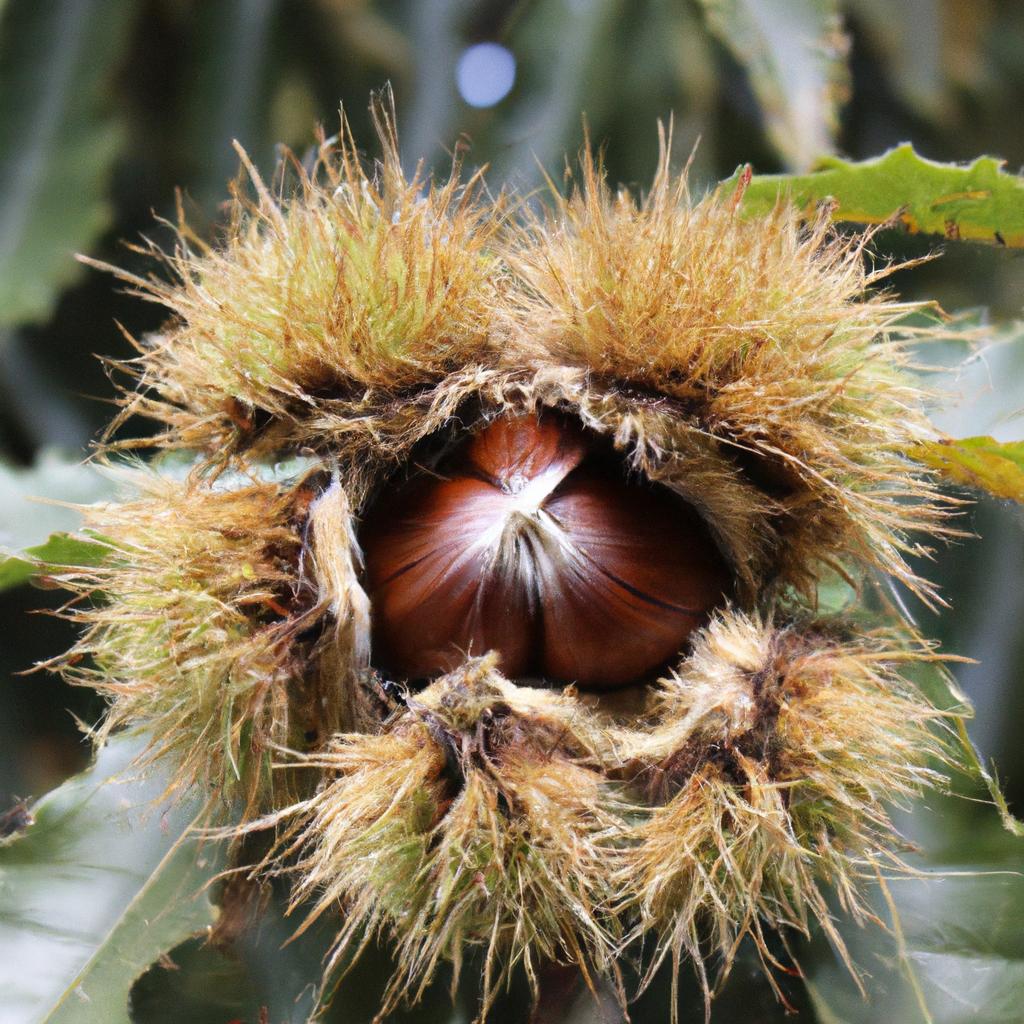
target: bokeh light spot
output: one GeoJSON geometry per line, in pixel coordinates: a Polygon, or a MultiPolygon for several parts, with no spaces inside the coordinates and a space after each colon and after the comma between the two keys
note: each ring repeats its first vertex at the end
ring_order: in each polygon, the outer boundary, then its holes
{"type": "Polygon", "coordinates": [[[495,105],[509,93],[515,81],[516,65],[515,56],[506,48],[496,43],[486,42],[468,47],[461,55],[456,70],[457,83],[460,94],[466,103],[474,107],[483,108],[495,105]]]}

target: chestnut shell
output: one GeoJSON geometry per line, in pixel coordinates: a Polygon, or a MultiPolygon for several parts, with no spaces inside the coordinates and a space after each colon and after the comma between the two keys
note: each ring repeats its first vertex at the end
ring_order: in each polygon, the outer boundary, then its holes
{"type": "Polygon", "coordinates": [[[726,592],[730,574],[700,515],[665,488],[627,478],[623,466],[600,437],[557,415],[497,418],[442,459],[437,472],[387,487],[367,515],[360,533],[371,605],[374,660],[377,666],[411,680],[426,679],[453,669],[467,657],[498,650],[503,673],[511,678],[533,677],[602,690],[639,681],[672,660],[726,592]]]}

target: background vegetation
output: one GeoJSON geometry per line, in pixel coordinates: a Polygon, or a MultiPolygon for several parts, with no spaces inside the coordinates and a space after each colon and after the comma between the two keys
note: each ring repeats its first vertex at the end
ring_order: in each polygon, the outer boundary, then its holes
{"type": "MultiPolygon", "coordinates": [[[[373,141],[366,110],[370,93],[390,81],[395,89],[404,159],[445,170],[452,146],[465,147],[469,165],[490,163],[489,182],[534,187],[547,169],[556,179],[582,140],[582,113],[605,154],[611,179],[643,187],[655,167],[657,118],[674,117],[677,164],[693,155],[692,184],[700,191],[749,161],[758,173],[807,169],[823,154],[869,158],[907,139],[933,160],[967,160],[985,152],[1005,159],[1013,172],[1024,162],[1024,6],[1004,0],[456,0],[0,0],[0,545],[22,549],[75,524],[69,510],[24,502],[26,494],[89,502],[110,485],[79,463],[111,411],[112,385],[96,356],[132,355],[115,322],[137,335],[158,327],[162,311],[121,295],[110,278],[74,263],[74,251],[142,270],[123,242],[163,232],[152,216],[172,216],[178,186],[194,221],[212,235],[237,160],[230,143],[237,137],[265,172],[273,170],[279,142],[304,152],[316,121],[334,131],[341,102],[360,140],[373,141]],[[507,47],[517,66],[512,90],[491,107],[472,107],[464,99],[455,69],[468,46],[487,41],[507,47]]],[[[904,947],[881,933],[852,936],[859,960],[871,974],[872,1006],[864,1006],[822,943],[803,952],[811,986],[787,986],[804,1019],[825,1024],[886,1020],[1018,1022],[1024,999],[1024,886],[1008,874],[900,884],[904,947]],[[916,970],[927,1012],[899,969],[900,956],[916,970]]],[[[951,607],[935,613],[915,608],[925,632],[972,659],[956,673],[978,709],[970,731],[982,753],[998,762],[1012,806],[1024,808],[1024,630],[1024,517],[1019,506],[985,499],[966,513],[964,525],[977,535],[938,552],[928,572],[942,581],[951,607]]],[[[993,342],[972,355],[956,347],[927,354],[947,367],[964,401],[941,412],[941,425],[955,434],[1024,438],[1024,350],[1017,321],[1024,298],[1024,265],[1017,250],[888,230],[877,238],[880,252],[901,258],[946,249],[942,259],[899,275],[898,288],[989,324],[993,342]]],[[[127,943],[114,993],[133,983],[131,1021],[251,1022],[304,1019],[300,994],[317,967],[317,937],[278,953],[286,927],[272,912],[259,933],[217,952],[192,939],[172,954],[178,970],[143,970],[168,946],[127,943]]],[[[93,699],[44,674],[16,675],[70,645],[66,624],[27,612],[56,605],[56,595],[21,586],[0,593],[0,813],[52,788],[89,760],[74,717],[92,722],[100,710],[93,699]]],[[[934,865],[961,870],[1018,869],[1022,856],[985,805],[943,802],[918,810],[909,826],[934,865]]],[[[132,871],[167,852],[135,849],[136,836],[95,837],[90,827],[118,808],[94,797],[87,814],[66,794],[36,814],[53,826],[26,858],[108,863],[118,847],[132,871]]],[[[714,1021],[777,1021],[784,1013],[754,969],[742,968],[717,1004],[714,1021]]],[[[349,983],[332,1020],[369,1021],[382,969],[369,963],[349,983]]],[[[62,995],[42,1020],[117,1021],[126,1011],[76,1003],[65,978],[54,983],[62,995]]],[[[47,893],[75,928],[89,918],[89,877],[47,893]]],[[[14,947],[18,914],[2,901],[25,880],[0,868],[0,945],[14,947]]],[[[414,1019],[441,1022],[472,1018],[472,992],[460,997],[454,1016],[442,991],[414,1019]]],[[[635,1020],[662,1019],[669,997],[662,987],[636,1009],[635,1020]]],[[[178,937],[204,926],[210,912],[200,906],[165,932],[178,937]]],[[[45,971],[29,942],[10,970],[45,971]]],[[[684,991],[683,1020],[702,1019],[699,999],[684,991]]],[[[188,808],[167,817],[168,844],[185,825],[188,808]]],[[[521,992],[494,1019],[522,1020],[521,992]]],[[[0,1021],[22,1023],[17,1006],[0,1002],[0,1021]]],[[[174,888],[150,895],[156,907],[175,901],[174,888]]],[[[576,1020],[600,1019],[586,1002],[576,1020]]]]}

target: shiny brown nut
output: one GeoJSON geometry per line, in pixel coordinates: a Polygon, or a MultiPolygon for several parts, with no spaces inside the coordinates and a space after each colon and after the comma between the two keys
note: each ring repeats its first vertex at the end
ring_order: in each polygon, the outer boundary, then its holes
{"type": "Polygon", "coordinates": [[[374,658],[381,667],[411,679],[427,678],[451,670],[467,656],[498,650],[504,674],[603,689],[637,681],[670,661],[725,593],[728,577],[725,563],[699,515],[666,489],[630,480],[599,440],[577,425],[550,414],[543,417],[502,418],[485,427],[442,463],[437,476],[425,475],[385,492],[370,510],[361,532],[372,611],[374,658]]]}

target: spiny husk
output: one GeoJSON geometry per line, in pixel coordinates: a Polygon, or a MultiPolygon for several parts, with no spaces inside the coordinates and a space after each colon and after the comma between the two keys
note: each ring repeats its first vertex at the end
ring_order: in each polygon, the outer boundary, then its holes
{"type": "Polygon", "coordinates": [[[515,340],[515,357],[536,364],[582,367],[598,385],[661,399],[661,410],[676,420],[676,435],[685,428],[708,436],[733,474],[757,483],[776,506],[776,515],[762,518],[763,534],[774,549],[779,582],[811,595],[820,563],[850,561],[875,566],[927,594],[931,588],[914,574],[903,556],[921,550],[910,534],[941,529],[945,504],[927,474],[904,454],[914,441],[934,434],[922,411],[925,395],[907,373],[907,339],[921,334],[897,329],[908,313],[922,308],[867,289],[890,271],[870,272],[866,265],[870,235],[837,235],[824,214],[805,228],[799,211],[782,201],[769,217],[741,217],[738,194],[690,198],[685,174],[672,176],[666,144],[651,190],[641,201],[626,191],[611,192],[592,156],[583,154],[581,187],[546,213],[527,218],[510,245],[508,258],[513,286],[499,310],[515,340]]]}
{"type": "Polygon", "coordinates": [[[824,568],[854,579],[876,568],[931,597],[904,557],[925,549],[914,535],[943,533],[948,506],[904,451],[931,432],[922,411],[927,396],[909,379],[903,317],[917,307],[869,291],[885,274],[866,270],[870,236],[842,236],[782,205],[767,218],[741,218],[738,194],[692,198],[664,160],[646,198],[610,192],[592,158],[584,156],[581,189],[516,227],[476,177],[433,184],[402,176],[389,116],[382,116],[383,160],[368,172],[348,134],[321,146],[314,170],[292,167],[295,195],[273,195],[247,162],[253,198],[238,187],[222,244],[208,248],[180,221],[176,250],[164,256],[172,281],[121,276],[137,293],[170,309],[173,319],[129,367],[139,380],[114,428],[138,412],[164,425],[152,445],[198,449],[201,470],[184,483],[150,480],[141,499],[95,510],[87,526],[109,538],[114,556],[102,566],[57,577],[84,598],[70,608],[86,633],[62,665],[72,682],[93,686],[112,700],[100,737],[125,724],[151,729],[151,754],[180,760],[179,784],[195,782],[246,801],[238,836],[266,826],[282,829],[272,855],[257,870],[293,874],[295,907],[313,901],[309,924],[339,905],[344,913],[327,972],[336,976],[378,936],[391,939],[400,962],[380,1014],[420,995],[442,962],[483,954],[483,1013],[518,964],[536,986],[537,966],[550,960],[613,976],[626,939],[654,933],[656,964],[691,957],[709,992],[705,961],[718,956],[725,974],[740,940],[749,934],[768,963],[767,931],[823,926],[841,950],[825,899],[830,890],[855,917],[867,916],[858,883],[878,867],[901,871],[900,843],[883,804],[943,782],[928,760],[946,756],[939,714],[897,673],[899,663],[931,655],[886,633],[854,638],[840,628],[801,620],[774,625],[766,609],[812,602],[824,568]],[[374,679],[355,525],[393,474],[428,469],[450,441],[496,417],[556,409],[611,439],[633,472],[672,489],[702,513],[734,572],[736,606],[720,612],[652,699],[620,702],[515,686],[480,658],[412,696],[386,724],[374,679]],[[323,471],[302,485],[223,488],[229,463],[242,470],[297,450],[318,458],[323,471]],[[265,767],[281,747],[296,753],[271,786],[265,767]],[[321,779],[314,796],[293,790],[295,776],[321,779]],[[632,780],[639,810],[619,794],[632,780]]]}
{"type": "Polygon", "coordinates": [[[945,782],[940,766],[952,757],[947,713],[937,709],[898,672],[902,663],[933,659],[932,652],[886,631],[846,640],[836,629],[818,624],[776,626],[764,619],[728,611],[718,616],[696,641],[693,655],[660,687],[660,724],[633,749],[640,762],[647,764],[646,789],[654,810],[634,831],[618,877],[624,903],[638,914],[637,936],[653,932],[657,946],[645,979],[670,955],[677,973],[684,958],[690,959],[710,995],[705,963],[717,956],[721,978],[727,975],[740,941],[751,936],[770,974],[774,962],[766,940],[767,931],[808,933],[814,922],[821,926],[852,969],[827,901],[831,892],[858,922],[871,916],[860,888],[881,871],[909,871],[897,851],[905,849],[886,808],[945,782]]]}
{"type": "Polygon", "coordinates": [[[242,154],[256,198],[248,198],[242,183],[236,187],[223,243],[213,248],[201,243],[181,219],[174,251],[166,254],[153,245],[145,251],[170,269],[172,280],[136,277],[109,267],[138,294],[169,309],[174,317],[162,332],[140,343],[142,355],[130,369],[138,379],[138,394],[127,394],[125,410],[113,426],[137,412],[158,420],[168,429],[151,443],[200,449],[217,461],[242,448],[254,456],[304,444],[321,449],[331,439],[319,419],[326,414],[341,434],[357,428],[365,402],[395,403],[405,392],[437,382],[450,372],[489,357],[490,305],[504,271],[486,248],[503,221],[501,200],[484,200],[479,174],[461,184],[457,161],[447,181],[433,185],[418,172],[409,181],[402,172],[387,102],[376,110],[383,157],[371,173],[361,162],[345,122],[338,140],[323,140],[311,172],[291,160],[291,195],[274,195],[242,154]]]}
{"type": "Polygon", "coordinates": [[[323,143],[313,171],[294,167],[294,194],[274,196],[250,167],[255,200],[238,188],[223,241],[215,248],[200,244],[182,222],[174,253],[150,252],[170,266],[172,281],[123,276],[137,292],[173,311],[166,330],[141,342],[142,354],[132,367],[139,384],[114,426],[136,412],[158,419],[167,429],[151,443],[199,448],[212,466],[304,448],[320,452],[338,466],[357,515],[384,477],[409,461],[418,443],[454,428],[472,429],[494,416],[556,406],[613,437],[634,470],[675,490],[703,513],[736,574],[737,595],[749,604],[794,587],[808,603],[824,568],[857,577],[867,565],[893,575],[930,600],[935,591],[909,568],[905,555],[927,550],[921,532],[943,532],[948,508],[925,470],[904,453],[933,433],[921,411],[926,397],[905,372],[908,336],[898,325],[917,306],[865,291],[886,274],[867,270],[869,235],[839,236],[821,219],[805,229],[798,212],[782,204],[769,218],[741,218],[736,196],[689,197],[685,174],[672,177],[665,154],[651,190],[643,201],[607,189],[591,156],[582,158],[582,188],[544,215],[508,222],[505,201],[485,195],[478,175],[461,185],[458,165],[441,185],[403,177],[387,104],[377,107],[383,157],[372,173],[360,161],[346,128],[337,143],[323,143]]]}
{"type": "Polygon", "coordinates": [[[144,727],[152,737],[145,760],[165,757],[175,768],[174,788],[195,783],[217,797],[240,798],[249,809],[265,806],[271,789],[269,750],[274,746],[298,743],[307,732],[326,736],[339,726],[339,699],[308,673],[309,645],[298,638],[331,612],[299,567],[302,557],[301,510],[309,501],[303,489],[261,483],[222,491],[141,471],[131,477],[142,496],[128,502],[87,507],[85,527],[110,545],[110,555],[96,568],[69,570],[55,578],[80,596],[65,611],[86,628],[72,651],[53,664],[71,684],[91,686],[110,700],[107,714],[94,733],[99,743],[121,726],[144,727]]]}
{"type": "Polygon", "coordinates": [[[536,993],[538,967],[551,962],[576,964],[589,979],[593,972],[612,971],[617,928],[604,912],[611,894],[609,864],[621,835],[623,806],[594,764],[600,729],[570,695],[515,686],[498,675],[494,656],[475,660],[408,700],[407,708],[379,735],[339,735],[324,752],[305,759],[325,773],[324,786],[312,799],[248,827],[252,830],[296,818],[278,843],[270,862],[295,874],[294,906],[312,897],[314,907],[303,928],[339,905],[343,923],[329,957],[328,978],[381,935],[392,938],[399,964],[379,1012],[383,1020],[401,1000],[417,1001],[443,962],[454,962],[456,981],[464,956],[475,949],[483,951],[482,1018],[515,967],[521,966],[536,993]]]}

